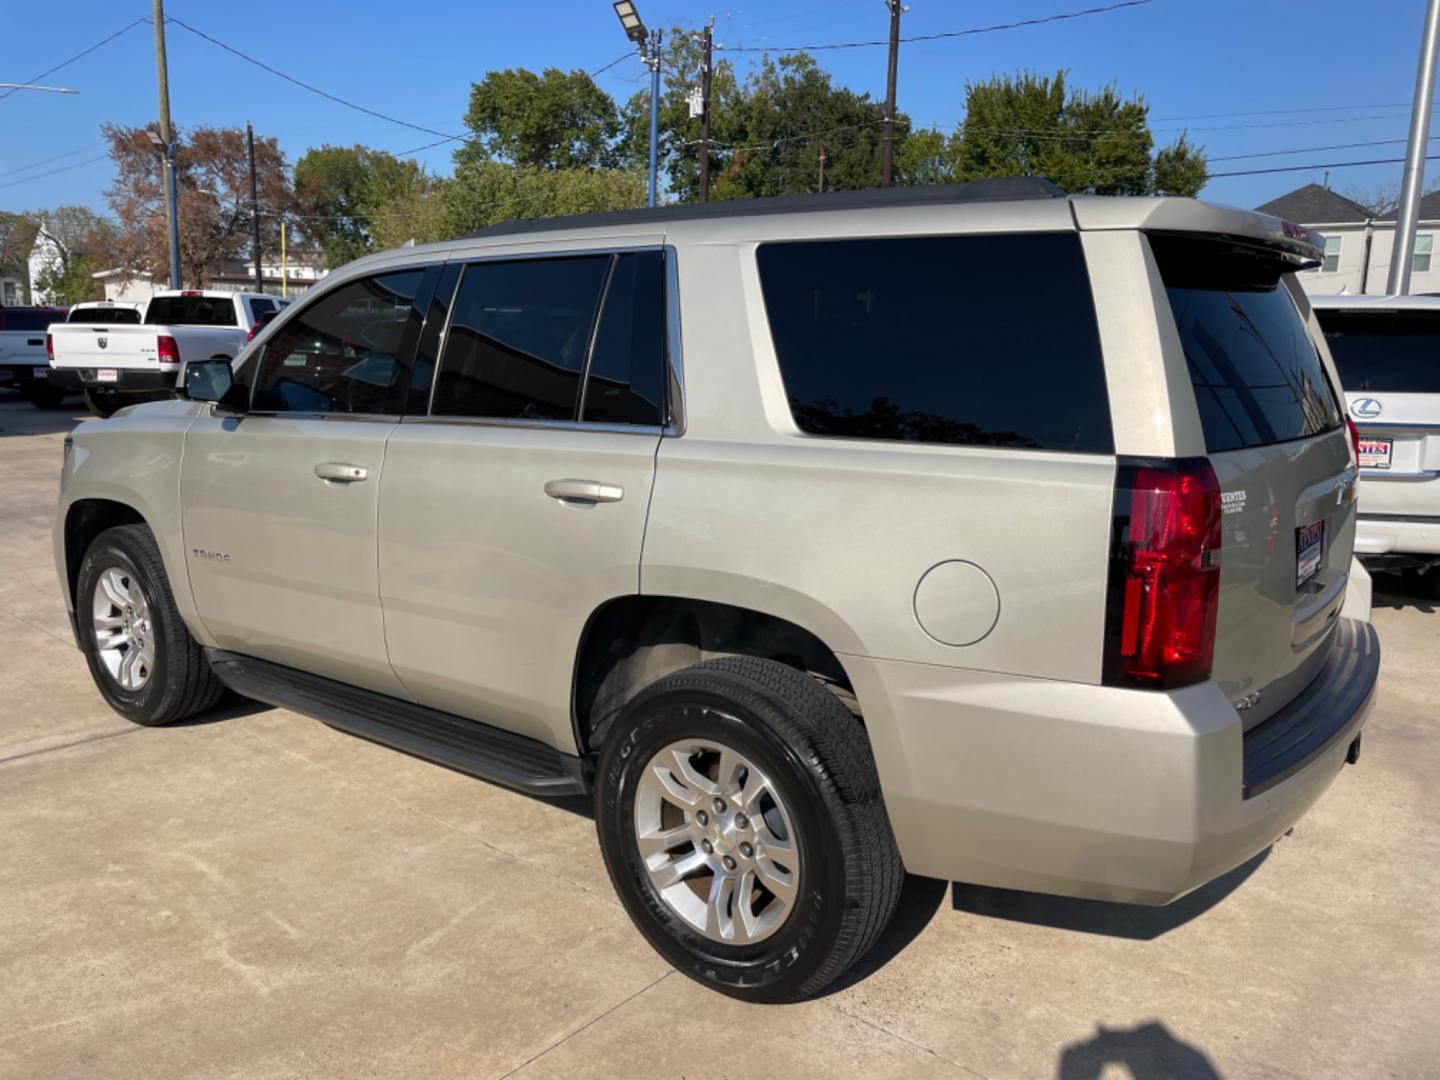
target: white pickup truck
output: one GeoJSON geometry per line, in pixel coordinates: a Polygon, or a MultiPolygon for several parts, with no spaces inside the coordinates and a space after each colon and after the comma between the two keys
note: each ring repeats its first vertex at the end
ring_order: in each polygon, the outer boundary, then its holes
{"type": "Polygon", "coordinates": [[[258,293],[218,291],[172,290],[157,292],[149,302],[140,324],[98,323],[53,324],[47,337],[50,384],[68,390],[83,390],[91,412],[106,417],[123,405],[172,394],[187,361],[216,358],[233,359],[244,345],[251,328],[265,316],[287,305],[289,301],[258,293]]]}

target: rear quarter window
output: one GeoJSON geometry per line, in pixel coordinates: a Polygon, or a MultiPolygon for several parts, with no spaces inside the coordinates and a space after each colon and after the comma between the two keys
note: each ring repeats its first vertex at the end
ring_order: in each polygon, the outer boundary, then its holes
{"type": "Polygon", "coordinates": [[[1028,234],[864,239],[764,244],[757,255],[768,321],[794,421],[803,432],[821,436],[1102,453],[1114,451],[1101,351],[1089,280],[1078,237],[1074,233],[1028,234]]]}
{"type": "Polygon", "coordinates": [[[1317,350],[1281,277],[1289,268],[1275,252],[1215,238],[1150,235],[1150,240],[1184,351],[1208,452],[1215,453],[1306,438],[1339,427],[1344,417],[1317,350]]]}
{"type": "Polygon", "coordinates": [[[1343,389],[1356,392],[1440,393],[1440,310],[1420,311],[1373,311],[1316,310],[1316,314],[1339,372],[1343,389]]]}

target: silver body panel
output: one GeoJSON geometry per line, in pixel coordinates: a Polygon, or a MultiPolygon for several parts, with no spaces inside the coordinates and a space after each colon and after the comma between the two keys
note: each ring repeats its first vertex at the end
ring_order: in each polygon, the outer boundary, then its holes
{"type": "Polygon", "coordinates": [[[967,881],[1161,903],[1242,861],[1283,832],[1333,780],[1339,762],[1332,750],[1258,800],[1242,800],[1239,778],[1244,723],[1231,700],[1263,680],[1276,709],[1322,648],[1347,590],[1353,507],[1339,502],[1323,575],[1305,596],[1296,595],[1293,555],[1265,562],[1261,524],[1277,506],[1286,538],[1346,482],[1344,432],[1215,460],[1222,482],[1265,487],[1248,518],[1227,523],[1216,679],[1168,694],[1100,685],[1116,456],[809,437],[792,420],[768,327],[754,252],[761,241],[805,238],[1078,231],[1091,276],[1118,456],[1187,457],[1206,453],[1183,351],[1143,228],[1221,232],[1270,243],[1294,240],[1276,219],[1182,200],[1055,199],[677,221],[478,238],[378,254],[342,268],[285,313],[235,363],[244,379],[262,342],[313,298],[359,275],[441,261],[667,245],[677,281],[684,420],[668,431],[613,432],[576,425],[224,418],[185,402],[143,406],[77,429],[56,538],[62,568],[64,506],[77,498],[111,498],[135,506],[154,527],[198,639],[510,728],[572,753],[571,682],[586,620],[609,599],[635,594],[720,602],[772,615],[808,630],[836,654],[860,701],[900,849],[910,870],[967,881]],[[956,562],[979,568],[994,585],[994,618],[969,645],[944,644],[917,621],[916,590],[929,569],[956,562]],[[555,480],[587,481],[623,490],[620,500],[575,506],[545,494],[555,480]],[[333,486],[313,474],[322,462],[349,462],[371,470],[364,482],[333,486]],[[186,548],[230,554],[229,562],[186,557],[186,548]]]}

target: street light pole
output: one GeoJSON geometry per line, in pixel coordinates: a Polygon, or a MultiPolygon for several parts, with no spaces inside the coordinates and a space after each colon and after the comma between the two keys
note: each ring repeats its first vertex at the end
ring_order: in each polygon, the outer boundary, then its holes
{"type": "Polygon", "coordinates": [[[651,69],[650,112],[649,117],[648,206],[654,208],[657,204],[658,166],[658,129],[660,82],[660,54],[661,32],[653,29],[649,35],[647,43],[648,54],[647,61],[651,69]]]}
{"type": "Polygon", "coordinates": [[[169,245],[171,288],[180,289],[180,250],[179,246],[174,143],[170,112],[168,86],[168,68],[165,38],[165,18],[162,0],[154,0],[153,10],[159,101],[159,144],[165,162],[166,178],[165,198],[169,228],[169,245]]]}
{"type": "Polygon", "coordinates": [[[1440,40],[1440,0],[1429,0],[1421,45],[1401,194],[1387,285],[1387,294],[1400,295],[1409,294],[1416,229],[1424,178],[1424,171],[1436,74],[1437,44],[1440,40]]]}

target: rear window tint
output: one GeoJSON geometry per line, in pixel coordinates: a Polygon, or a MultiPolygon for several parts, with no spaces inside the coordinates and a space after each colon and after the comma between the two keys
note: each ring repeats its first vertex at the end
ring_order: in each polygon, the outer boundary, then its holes
{"type": "Polygon", "coordinates": [[[1280,276],[1290,268],[1277,257],[1263,250],[1217,239],[1152,235],[1150,239],[1184,350],[1208,451],[1214,453],[1305,438],[1338,427],[1344,419],[1318,353],[1280,276]]]}
{"type": "Polygon", "coordinates": [[[843,240],[762,244],[757,256],[770,328],[795,423],[808,434],[873,439],[1111,453],[1113,442],[1101,352],[1088,276],[1077,235],[1059,233],[843,240]]]}
{"type": "Polygon", "coordinates": [[[209,297],[165,296],[152,299],[146,311],[144,323],[154,325],[203,325],[234,326],[238,325],[234,301],[231,297],[209,297]]]}
{"type": "Polygon", "coordinates": [[[1408,312],[1357,312],[1316,310],[1317,314],[1345,390],[1424,393],[1440,393],[1440,311],[1408,312]]]}
{"type": "Polygon", "coordinates": [[[71,309],[66,322],[116,325],[129,324],[138,324],[140,320],[140,313],[137,309],[125,307],[71,309]]]}

